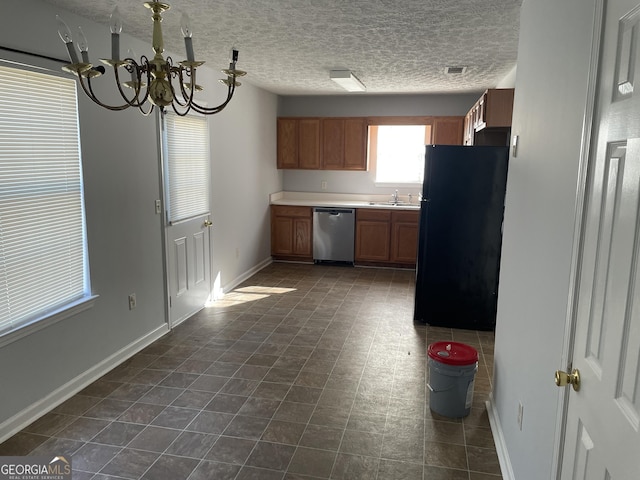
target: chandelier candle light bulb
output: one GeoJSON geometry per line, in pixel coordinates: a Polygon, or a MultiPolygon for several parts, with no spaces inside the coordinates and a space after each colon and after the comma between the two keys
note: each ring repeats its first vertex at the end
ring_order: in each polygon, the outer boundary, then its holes
{"type": "Polygon", "coordinates": [[[110,29],[111,33],[112,55],[112,60],[119,61],[119,44],[120,34],[122,30],[122,22],[120,14],[117,5],[112,12],[110,16],[110,29]]]}
{"type": "Polygon", "coordinates": [[[88,53],[88,42],[81,28],[82,27],[78,27],[78,47],[81,53],[82,58],[82,62],[89,64],[90,63],[88,53]]]}
{"type": "Polygon", "coordinates": [[[71,62],[75,64],[79,63],[78,57],[75,48],[73,44],[71,31],[65,22],[57,14],[56,16],[58,27],[58,33],[63,42],[66,46],[71,62]]]}
{"type": "Polygon", "coordinates": [[[194,62],[195,60],[192,37],[193,33],[191,29],[190,19],[187,13],[183,11],[181,18],[181,30],[184,37],[185,46],[187,57],[187,62],[194,62]]]}

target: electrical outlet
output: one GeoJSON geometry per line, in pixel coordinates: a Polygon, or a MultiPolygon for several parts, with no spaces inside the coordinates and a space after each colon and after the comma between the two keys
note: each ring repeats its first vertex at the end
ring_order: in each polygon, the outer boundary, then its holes
{"type": "Polygon", "coordinates": [[[321,189],[323,190],[327,190],[328,184],[326,183],[328,182],[324,180],[322,181],[321,182],[321,189]]]}
{"type": "Polygon", "coordinates": [[[522,431],[523,421],[523,414],[524,408],[522,403],[520,402],[519,401],[518,407],[518,411],[517,422],[519,430],[522,431]]]}
{"type": "Polygon", "coordinates": [[[129,310],[131,310],[135,309],[137,304],[136,295],[137,294],[133,293],[128,296],[129,308],[129,310]]]}

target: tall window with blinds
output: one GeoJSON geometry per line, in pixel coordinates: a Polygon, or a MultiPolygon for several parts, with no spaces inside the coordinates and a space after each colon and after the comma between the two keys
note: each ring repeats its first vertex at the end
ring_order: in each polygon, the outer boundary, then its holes
{"type": "Polygon", "coordinates": [[[168,219],[170,223],[174,223],[209,214],[209,187],[210,179],[209,156],[209,138],[207,118],[200,115],[179,116],[173,113],[165,113],[165,124],[166,178],[168,189],[168,219]]]}
{"type": "Polygon", "coordinates": [[[84,215],[83,190],[75,80],[35,70],[0,63],[0,337],[4,336],[57,314],[90,296],[84,215]]]}

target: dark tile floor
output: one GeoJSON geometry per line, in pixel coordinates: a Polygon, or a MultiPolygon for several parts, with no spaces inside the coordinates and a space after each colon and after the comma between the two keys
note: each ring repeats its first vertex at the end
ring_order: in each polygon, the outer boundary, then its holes
{"type": "Polygon", "coordinates": [[[249,480],[358,479],[401,480],[496,480],[502,478],[484,404],[490,390],[493,355],[493,333],[415,326],[412,320],[414,273],[409,271],[287,264],[278,263],[264,269],[212,307],[207,308],[46,415],[0,445],[0,455],[36,455],[73,454],[74,480],[141,479],[148,480],[249,480]],[[448,419],[432,413],[428,407],[426,345],[438,340],[458,340],[477,347],[480,359],[471,414],[463,419],[448,419]]]}

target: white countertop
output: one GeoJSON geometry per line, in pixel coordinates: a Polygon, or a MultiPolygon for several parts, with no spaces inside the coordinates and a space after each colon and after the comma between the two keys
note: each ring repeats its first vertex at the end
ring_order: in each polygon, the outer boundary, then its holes
{"type": "Polygon", "coordinates": [[[408,210],[420,210],[419,200],[416,196],[412,197],[410,202],[408,195],[399,195],[400,203],[396,205],[388,203],[391,199],[390,195],[345,194],[333,193],[289,192],[282,191],[270,195],[270,204],[275,205],[305,206],[318,207],[370,208],[375,209],[408,210]]]}

